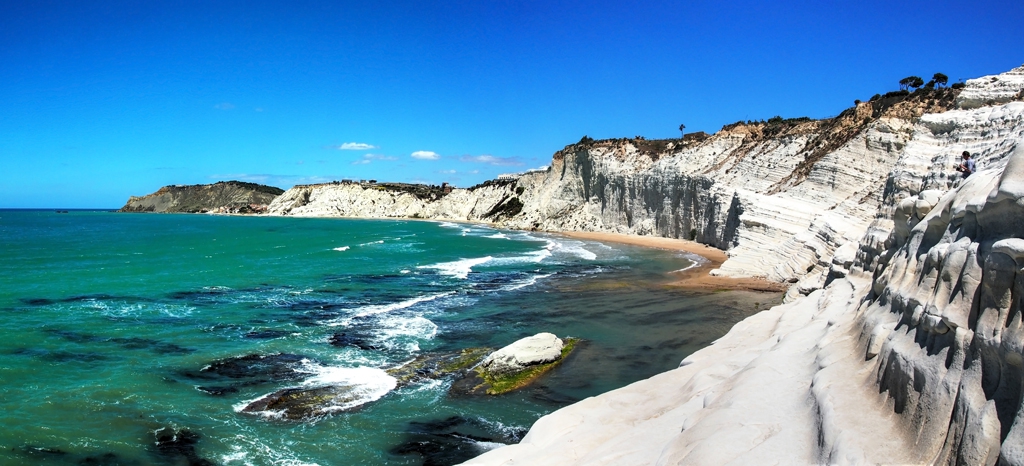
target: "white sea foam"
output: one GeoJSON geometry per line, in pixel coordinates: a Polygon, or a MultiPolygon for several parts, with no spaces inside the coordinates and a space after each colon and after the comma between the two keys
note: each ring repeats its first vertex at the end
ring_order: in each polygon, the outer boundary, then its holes
{"type": "MultiPolygon", "coordinates": [[[[314,364],[305,364],[303,370],[316,374],[299,385],[304,388],[310,388],[334,386],[343,387],[351,387],[349,394],[335,404],[323,407],[321,411],[325,414],[350,409],[377,400],[385,395],[397,386],[397,380],[382,369],[370,367],[348,367],[322,366],[314,364]]],[[[235,412],[240,412],[248,405],[269,395],[270,394],[251,400],[245,401],[234,406],[235,412]]],[[[280,417],[284,413],[269,411],[260,414],[269,417],[280,417]]]]}
{"type": "Polygon", "coordinates": [[[499,232],[491,235],[487,235],[483,237],[489,238],[500,239],[511,239],[504,233],[499,232]]]}
{"type": "Polygon", "coordinates": [[[703,265],[709,262],[707,258],[694,254],[683,254],[682,257],[692,262],[691,264],[681,269],[670,272],[671,273],[676,273],[683,272],[690,269],[703,265]]]}
{"type": "Polygon", "coordinates": [[[520,282],[514,283],[502,288],[502,291],[512,291],[520,289],[526,287],[534,285],[539,280],[550,277],[555,274],[546,274],[542,275],[532,275],[528,278],[520,282]]]}
{"type": "Polygon", "coordinates": [[[433,269],[438,270],[440,274],[461,279],[466,279],[471,271],[472,273],[472,267],[486,263],[494,258],[489,256],[479,258],[463,259],[458,261],[446,262],[416,267],[419,269],[433,269]]]}
{"type": "Polygon", "coordinates": [[[427,318],[421,316],[405,317],[396,317],[384,318],[379,324],[377,330],[377,334],[385,339],[385,341],[390,341],[399,337],[411,337],[421,339],[431,339],[437,334],[438,326],[427,318]]]}
{"type": "Polygon", "coordinates": [[[375,241],[359,244],[360,248],[361,247],[378,244],[382,244],[386,241],[382,240],[377,240],[379,241],[375,241]]]}
{"type": "Polygon", "coordinates": [[[350,249],[350,247],[348,246],[343,246],[341,247],[333,248],[333,250],[338,251],[345,251],[350,249]]]}
{"type": "MultiPolygon", "coordinates": [[[[419,296],[395,303],[371,305],[356,308],[352,317],[364,317],[372,315],[391,312],[402,309],[408,308],[417,304],[434,300],[455,294],[455,290],[436,294],[419,296]]],[[[339,321],[326,324],[332,326],[347,325],[351,318],[346,318],[339,321]]]]}

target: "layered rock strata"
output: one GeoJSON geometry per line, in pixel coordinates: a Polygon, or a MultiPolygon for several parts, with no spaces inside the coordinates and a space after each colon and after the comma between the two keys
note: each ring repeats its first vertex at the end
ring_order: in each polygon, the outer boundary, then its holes
{"type": "Polygon", "coordinates": [[[228,213],[263,213],[274,198],[285,191],[275,187],[236,181],[224,181],[206,185],[176,185],[166,186],[151,194],[139,197],[131,196],[127,203],[118,211],[123,212],[183,212],[196,213],[205,212],[228,213]]]}
{"type": "Polygon", "coordinates": [[[796,288],[807,285],[787,303],[744,320],[714,344],[686,358],[677,369],[576,404],[539,419],[521,443],[494,450],[466,464],[872,464],[1024,464],[1024,319],[1021,305],[1024,286],[1024,102],[1012,102],[924,115],[910,123],[912,130],[883,183],[877,209],[857,240],[834,249],[812,287],[809,274],[796,288]],[[965,180],[951,174],[951,164],[964,149],[977,155],[980,171],[965,180]]]}
{"type": "Polygon", "coordinates": [[[797,289],[804,294],[819,288],[826,278],[832,256],[841,245],[857,242],[893,197],[927,189],[949,189],[958,179],[951,166],[962,150],[972,150],[981,167],[998,167],[1022,129],[1019,110],[1013,106],[973,106],[979,98],[987,102],[1019,98],[1018,75],[1024,74],[1020,68],[1006,74],[969,81],[962,100],[953,89],[928,90],[861,103],[830,120],[783,119],[729,125],[710,137],[652,141],[636,139],[593,141],[587,138],[556,153],[548,170],[527,173],[512,182],[467,189],[456,189],[436,199],[366,184],[330,184],[294,187],[272,203],[270,213],[281,215],[426,218],[486,222],[509,228],[557,231],[601,231],[691,239],[729,251],[730,258],[714,273],[729,276],[757,276],[780,282],[801,282],[797,289]],[[973,108],[947,111],[960,105],[973,108]]]}

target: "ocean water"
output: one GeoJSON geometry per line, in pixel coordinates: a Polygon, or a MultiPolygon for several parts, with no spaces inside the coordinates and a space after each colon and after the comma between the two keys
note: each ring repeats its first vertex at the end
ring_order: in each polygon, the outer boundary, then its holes
{"type": "Polygon", "coordinates": [[[520,438],[537,418],[560,407],[676,367],[681,359],[724,334],[735,322],[779,300],[781,295],[746,292],[695,293],[667,286],[671,272],[692,264],[684,254],[445,222],[245,217],[5,210],[0,212],[0,315],[4,330],[0,345],[0,464],[227,464],[232,465],[451,464],[520,438]],[[385,371],[421,355],[478,347],[497,348],[542,330],[585,340],[564,363],[527,388],[502,396],[467,396],[448,393],[452,380],[443,378],[401,385],[385,371]],[[351,386],[353,395],[321,415],[300,420],[240,411],[247,403],[284,388],[351,386]],[[226,361],[242,362],[242,373],[208,377],[226,361]]]}

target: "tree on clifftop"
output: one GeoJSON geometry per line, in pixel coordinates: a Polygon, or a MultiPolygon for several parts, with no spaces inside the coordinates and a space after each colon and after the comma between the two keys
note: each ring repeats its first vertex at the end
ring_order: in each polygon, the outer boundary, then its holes
{"type": "Polygon", "coordinates": [[[935,73],[932,78],[932,81],[939,87],[945,86],[948,82],[948,76],[942,73],[935,73]]]}
{"type": "Polygon", "coordinates": [[[680,124],[679,129],[681,132],[681,138],[684,136],[685,124],[680,124]]]}
{"type": "Polygon", "coordinates": [[[924,81],[921,77],[917,76],[909,76],[898,81],[902,90],[907,90],[910,88],[916,88],[920,87],[924,85],[924,81]]]}

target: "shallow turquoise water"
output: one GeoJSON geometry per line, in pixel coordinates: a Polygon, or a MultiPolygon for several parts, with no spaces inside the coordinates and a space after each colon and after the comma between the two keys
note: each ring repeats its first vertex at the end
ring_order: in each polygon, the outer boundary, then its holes
{"type": "Polygon", "coordinates": [[[666,287],[667,273],[690,264],[682,254],[568,239],[555,236],[435,222],[127,214],[99,212],[0,211],[0,313],[5,329],[0,345],[0,463],[7,464],[392,464],[451,464],[495,445],[516,441],[537,418],[564,405],[674,368],[682,358],[724,334],[731,325],[779,296],[744,292],[699,294],[666,287]],[[542,330],[587,341],[567,361],[531,387],[500,397],[449,396],[449,380],[415,384],[392,390],[385,370],[420,354],[480,346],[499,347],[542,330]],[[348,410],[300,422],[237,412],[245,403],[282,388],[352,383],[362,389],[348,410]],[[245,384],[220,395],[199,389],[208,383],[193,376],[206,365],[228,358],[279,353],[301,355],[301,379],[245,384]],[[157,435],[188,430],[195,436],[178,449],[155,446],[157,435]],[[365,347],[330,345],[330,336],[340,333],[360,338],[365,347]]]}

